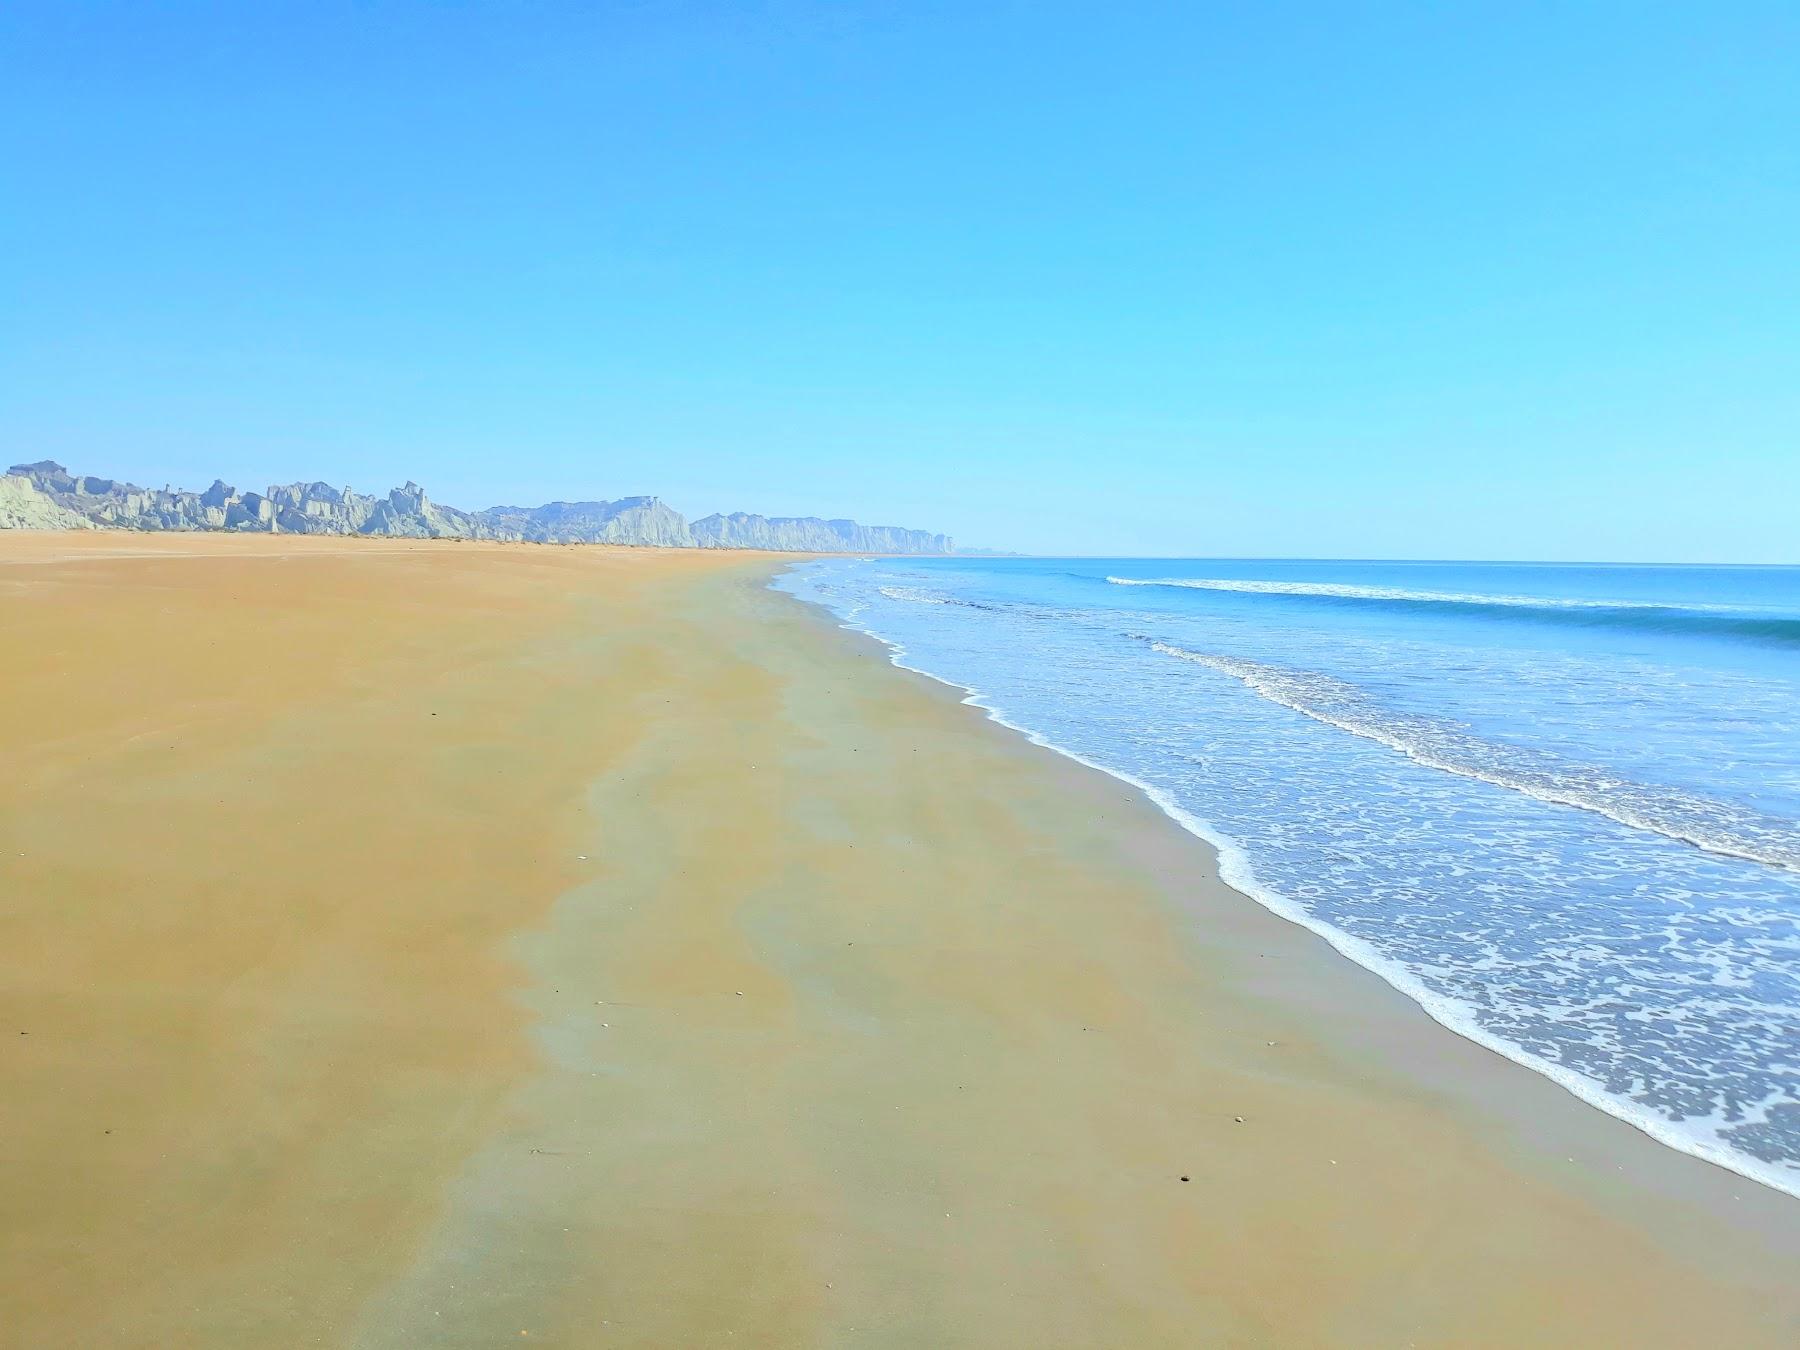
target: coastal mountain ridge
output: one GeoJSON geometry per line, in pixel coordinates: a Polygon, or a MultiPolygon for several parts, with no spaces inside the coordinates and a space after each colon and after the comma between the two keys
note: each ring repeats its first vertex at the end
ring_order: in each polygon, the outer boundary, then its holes
{"type": "Polygon", "coordinates": [[[601,543],[659,547],[737,548],[805,552],[952,553],[955,545],[948,535],[890,526],[865,526],[851,520],[714,514],[692,522],[655,496],[633,496],[614,501],[554,502],[535,507],[497,506],[473,513],[431,501],[422,487],[410,481],[380,497],[318,482],[270,486],[266,492],[240,491],[218,479],[205,492],[148,489],[110,479],[70,474],[62,465],[46,460],[12,466],[0,480],[0,529],[130,529],[152,531],[213,531],[472,539],[556,543],[601,543]]]}

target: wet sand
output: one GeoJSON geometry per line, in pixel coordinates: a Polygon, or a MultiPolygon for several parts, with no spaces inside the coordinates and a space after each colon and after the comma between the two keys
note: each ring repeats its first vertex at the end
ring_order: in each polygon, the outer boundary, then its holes
{"type": "Polygon", "coordinates": [[[0,1344],[24,1346],[617,1346],[1784,1345],[1800,1337],[1800,1203],[1670,1150],[1438,1026],[1379,981],[1219,883],[1210,852],[1122,784],[1035,747],[763,584],[781,559],[730,554],[194,536],[0,535],[0,1344]]]}

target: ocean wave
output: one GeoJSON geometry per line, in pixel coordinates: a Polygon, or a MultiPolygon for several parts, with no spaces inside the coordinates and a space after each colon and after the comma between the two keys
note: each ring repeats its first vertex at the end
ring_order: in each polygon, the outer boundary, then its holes
{"type": "Polygon", "coordinates": [[[898,638],[870,626],[867,616],[821,598],[818,586],[790,584],[777,587],[836,611],[844,627],[867,635],[884,645],[890,662],[948,686],[995,722],[1015,730],[1034,743],[1130,784],[1182,827],[1218,849],[1221,877],[1230,885],[1274,913],[1319,935],[1341,954],[1389,983],[1446,1028],[1546,1077],[1586,1103],[1624,1121],[1662,1143],[1789,1194],[1800,1197],[1800,1171],[1789,1152],[1759,1150],[1735,1132],[1771,1116],[1771,1106],[1785,1108],[1792,1096],[1780,1093],[1737,1114],[1721,1112],[1676,1115],[1612,1084],[1585,1065],[1560,1062],[1554,1044],[1536,1041],[1526,1046],[1504,1029],[1488,1025],[1481,1007],[1463,991],[1441,988],[1430,975],[1370,936],[1355,935],[1315,908],[1313,902],[1291,898],[1261,877],[1246,845],[1224,827],[1183,806],[1170,789],[1153,784],[1124,766],[1082,753],[1035,728],[965,679],[952,678],[933,662],[914,655],[898,638]]]}
{"type": "Polygon", "coordinates": [[[948,597],[932,594],[915,587],[903,586],[880,586],[876,588],[883,597],[905,603],[946,604],[951,603],[948,597]]]}
{"type": "Polygon", "coordinates": [[[1120,586],[1168,588],[1288,597],[1403,609],[1452,607],[1489,617],[1675,633],[1711,634],[1785,645],[1800,645],[1800,617],[1750,606],[1706,604],[1682,605],[1641,601],[1435,591],[1342,583],[1200,578],[1161,578],[1143,579],[1106,576],[1107,583],[1120,586]]]}
{"type": "Polygon", "coordinates": [[[1105,581],[1113,585],[1169,587],[1250,593],[1380,600],[1398,600],[1448,604],[1487,604],[1513,607],[1567,609],[1687,609],[1691,612],[1726,613],[1759,613],[1751,607],[1713,604],[1683,607],[1658,602],[1423,590],[1343,583],[1197,578],[1136,579],[1108,576],[1105,581]]]}
{"type": "Polygon", "coordinates": [[[987,611],[998,611],[1002,606],[927,591],[921,588],[909,586],[878,586],[877,590],[884,598],[902,603],[952,606],[987,611]]]}
{"type": "Polygon", "coordinates": [[[1318,672],[1300,670],[1229,656],[1193,651],[1136,634],[1156,651],[1230,675],[1258,694],[1313,719],[1389,747],[1426,766],[1524,793],[1540,800],[1593,812],[1632,828],[1648,831],[1711,853],[1800,872],[1800,830],[1791,823],[1676,788],[1647,785],[1620,778],[1607,771],[1515,746],[1486,741],[1449,723],[1388,708],[1355,685],[1318,672]]]}

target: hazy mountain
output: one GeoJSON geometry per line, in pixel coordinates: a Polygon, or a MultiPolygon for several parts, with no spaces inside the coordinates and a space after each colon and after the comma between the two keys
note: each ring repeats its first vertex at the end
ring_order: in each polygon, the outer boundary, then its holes
{"type": "Polygon", "coordinates": [[[702,547],[754,548],[781,551],[933,554],[953,552],[953,542],[948,536],[890,526],[865,526],[843,519],[765,517],[743,513],[715,514],[694,522],[691,528],[695,542],[702,547]]]}
{"type": "Polygon", "coordinates": [[[536,507],[498,506],[472,513],[435,503],[412,481],[380,498],[318,482],[271,486],[266,493],[242,492],[218,479],[205,492],[148,489],[110,479],[71,475],[63,466],[48,460],[14,466],[0,480],[0,528],[107,528],[164,531],[230,531],[504,540],[555,543],[603,543],[665,547],[733,547],[815,552],[946,553],[953,549],[949,537],[920,531],[814,518],[769,518],[740,513],[710,516],[693,524],[655,496],[637,496],[614,501],[556,502],[536,507]]]}
{"type": "Polygon", "coordinates": [[[636,496],[613,501],[555,502],[534,508],[499,506],[477,513],[476,518],[487,529],[498,532],[488,537],[508,537],[543,542],[605,542],[688,548],[695,542],[685,518],[654,496],[636,496]]]}

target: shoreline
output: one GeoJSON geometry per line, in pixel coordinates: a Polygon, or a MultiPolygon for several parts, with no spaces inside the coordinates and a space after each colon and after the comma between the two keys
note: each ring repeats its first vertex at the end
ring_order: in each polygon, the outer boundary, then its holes
{"type": "Polygon", "coordinates": [[[0,881],[9,903],[4,986],[28,1036],[0,1058],[5,1321],[32,1344],[356,1345],[684,1345],[1662,1344],[1787,1344],[1800,1322],[1800,1226],[1791,1200],[1674,1151],[1436,1023],[1397,990],[1219,878],[1215,852],[1135,789],[974,713],[939,680],[871,659],[877,642],[768,584],[789,558],[402,544],[331,551],[222,546],[204,556],[122,557],[0,573],[0,616],[11,625],[0,746],[19,771],[0,793],[0,881]]]}
{"type": "Polygon", "coordinates": [[[822,604],[779,591],[814,611],[836,629],[871,639],[890,664],[957,692],[961,704],[981,710],[990,721],[1067,760],[1128,785],[1175,824],[1213,851],[1220,880],[1247,900],[1327,943],[1337,954],[1396,990],[1445,1030],[1555,1084],[1583,1104],[1642,1133],[1671,1151],[1703,1161],[1780,1195],[1800,1200],[1800,1176],[1784,1175],[1756,1159],[1734,1152],[1646,1112],[1635,1112],[1585,1078],[1494,1035],[1446,999],[1431,992],[1398,963],[1380,953],[1373,945],[1313,917],[1305,908],[1259,882],[1245,846],[1174,802],[1167,794],[1125,772],[1086,757],[1009,718],[984,692],[910,663],[905,646],[852,619],[842,619],[822,604]]]}
{"type": "MultiPolygon", "coordinates": [[[[1127,787],[1144,808],[1211,857],[1213,878],[1237,901],[1326,949],[1326,965],[1339,968],[1341,999],[1389,1002],[1383,1017],[1426,1021],[1416,1038],[1428,1043],[1446,1034],[1465,1052],[1450,1056],[1467,1062],[1448,1072],[1437,1055],[1438,1073],[1416,1075],[1420,1088],[1456,1091],[1506,1126],[1547,1161],[1578,1161],[1565,1155],[1573,1139],[1588,1147],[1587,1175],[1573,1178],[1578,1186],[1604,1180],[1595,1166],[1621,1138],[1648,1147],[1634,1149],[1633,1180],[1660,1196],[1720,1209],[1748,1194],[1755,1202],[1752,1227],[1792,1246],[1800,1260],[1800,1194],[1699,1148],[1671,1141],[1625,1113],[1607,1108],[1602,1093],[1587,1094],[1477,1026],[1468,1029],[1440,1015],[1429,993],[1415,994],[1408,974],[1371,949],[1365,958],[1359,951],[1368,944],[1309,918],[1299,906],[1260,886],[1241,844],[1219,834],[1153,787],[1059,745],[1034,730],[1011,721],[983,693],[908,662],[904,645],[837,615],[823,605],[770,586],[832,638],[926,683],[934,694],[974,710],[1009,737],[1083,773],[1095,773],[1127,787]],[[1533,1093],[1542,1110],[1522,1110],[1505,1085],[1519,1074],[1544,1092],[1533,1093]],[[1732,1191],[1739,1181],[1752,1183],[1747,1191],[1732,1191]],[[1668,1170],[1655,1161],[1667,1157],[1668,1170]]],[[[1383,1068],[1407,1070],[1385,1055],[1383,1068]]]]}

